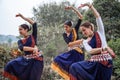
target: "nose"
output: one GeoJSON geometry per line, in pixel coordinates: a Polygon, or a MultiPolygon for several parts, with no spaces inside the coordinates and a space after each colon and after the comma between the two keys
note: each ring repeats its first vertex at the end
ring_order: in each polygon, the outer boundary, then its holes
{"type": "Polygon", "coordinates": [[[85,35],[85,32],[82,32],[83,35],[85,35]]]}
{"type": "Polygon", "coordinates": [[[83,32],[83,35],[86,36],[86,34],[87,33],[83,32]]]}

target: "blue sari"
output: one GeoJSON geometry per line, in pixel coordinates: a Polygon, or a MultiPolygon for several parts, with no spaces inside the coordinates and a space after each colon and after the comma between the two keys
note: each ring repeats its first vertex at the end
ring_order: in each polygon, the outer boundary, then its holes
{"type": "MultiPolygon", "coordinates": [[[[89,60],[78,62],[71,65],[70,70],[70,80],[111,80],[110,77],[111,79],[112,69],[112,60],[110,59],[106,60],[102,60],[102,62],[99,58],[102,58],[98,56],[98,57],[93,57],[95,58],[95,60],[97,60],[97,58],[98,58],[99,61],[93,61],[89,60]]],[[[97,32],[96,32],[92,39],[90,40],[89,45],[93,48],[97,48],[101,47],[101,41],[99,36],[97,32]]],[[[97,55],[91,55],[91,57],[94,56],[95,56],[97,55]]],[[[99,55],[103,54],[101,53],[99,54],[98,55],[99,55]]],[[[108,55],[106,58],[109,57],[108,55]]]]}
{"type": "Polygon", "coordinates": [[[11,79],[12,80],[40,80],[43,68],[43,56],[39,54],[38,56],[34,56],[33,53],[33,52],[28,51],[23,51],[23,46],[24,48],[24,46],[33,47],[36,45],[37,31],[37,27],[35,22],[33,25],[33,31],[32,35],[29,36],[29,37],[18,41],[18,46],[20,50],[21,50],[24,52],[24,56],[21,56],[8,62],[5,67],[4,70],[3,76],[4,75],[6,77],[11,79]]]}
{"type": "MultiPolygon", "coordinates": [[[[55,57],[51,65],[51,68],[54,70],[61,76],[65,79],[67,79],[65,80],[69,79],[69,69],[72,64],[76,62],[84,60],[84,56],[83,52],[81,48],[78,47],[74,49],[66,52],[62,53],[55,57]]],[[[77,25],[76,25],[74,29],[73,27],[71,34],[67,37],[66,33],[63,33],[63,37],[66,43],[69,44],[67,43],[72,42],[79,39],[78,36],[78,31],[81,21],[82,20],[79,20],[77,25]]]]}

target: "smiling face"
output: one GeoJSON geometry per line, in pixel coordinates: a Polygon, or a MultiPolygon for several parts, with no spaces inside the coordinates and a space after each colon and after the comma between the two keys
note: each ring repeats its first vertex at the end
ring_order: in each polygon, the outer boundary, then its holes
{"type": "Polygon", "coordinates": [[[25,24],[23,24],[19,26],[19,31],[20,35],[24,36],[25,38],[28,34],[28,30],[29,31],[32,29],[30,28],[29,27],[29,26],[25,24]]]}
{"type": "Polygon", "coordinates": [[[24,35],[23,36],[27,34],[28,30],[23,28],[22,26],[19,26],[19,31],[20,35],[24,35]]]}
{"type": "Polygon", "coordinates": [[[66,33],[69,33],[71,31],[71,27],[69,26],[64,24],[64,29],[66,33]]]}

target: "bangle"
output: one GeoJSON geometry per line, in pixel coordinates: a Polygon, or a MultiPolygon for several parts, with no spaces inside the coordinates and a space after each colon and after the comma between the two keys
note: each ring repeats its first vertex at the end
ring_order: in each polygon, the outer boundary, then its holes
{"type": "Polygon", "coordinates": [[[103,48],[102,46],[102,51],[106,51],[107,49],[107,47],[105,47],[103,48]]]}
{"type": "Polygon", "coordinates": [[[105,47],[104,50],[107,51],[107,47],[105,47]]]}
{"type": "Polygon", "coordinates": [[[101,52],[104,51],[103,47],[101,47],[101,52]]]}

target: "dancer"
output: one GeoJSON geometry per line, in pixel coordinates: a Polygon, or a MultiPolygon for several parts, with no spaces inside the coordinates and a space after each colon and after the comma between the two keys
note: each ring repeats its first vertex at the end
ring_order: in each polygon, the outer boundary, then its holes
{"type": "Polygon", "coordinates": [[[18,17],[19,17],[28,22],[32,25],[33,30],[31,35],[28,35],[28,33],[31,29],[28,25],[24,24],[20,25],[19,28],[19,33],[25,38],[18,40],[18,46],[20,50],[24,52],[24,55],[12,60],[9,62],[7,64],[4,69],[3,76],[4,76],[12,80],[40,80],[43,68],[43,57],[41,53],[39,51],[36,45],[37,45],[37,26],[36,22],[35,22],[31,19],[25,17],[21,14],[20,13],[15,16],[18,17]]]}
{"type": "MultiPolygon", "coordinates": [[[[96,21],[97,25],[98,28],[96,32],[94,32],[94,28],[91,24],[90,22],[86,22],[81,25],[80,29],[83,35],[87,37],[87,39],[86,40],[80,41],[79,40],[80,44],[82,42],[82,43],[87,53],[91,55],[90,59],[83,61],[75,63],[72,64],[70,68],[70,72],[71,76],[70,75],[70,80],[109,80],[111,79],[112,69],[112,57],[115,57],[115,54],[114,53],[107,45],[104,29],[103,23],[101,18],[99,14],[95,8],[94,7],[94,6],[87,3],[83,4],[80,7],[88,6],[93,12],[95,17],[96,17],[96,21]]],[[[74,43],[75,45],[75,42],[74,43]]]]}
{"type": "MultiPolygon", "coordinates": [[[[75,46],[74,49],[68,51],[64,53],[60,54],[56,57],[54,59],[51,65],[51,68],[57,72],[66,80],[70,79],[69,78],[69,68],[72,63],[84,60],[84,55],[82,49],[77,46],[75,46]]],[[[69,46],[71,41],[72,42],[79,39],[78,37],[78,33],[79,27],[81,23],[82,17],[81,13],[73,7],[71,6],[69,6],[65,8],[65,9],[69,10],[67,9],[71,9],[78,15],[79,19],[78,22],[74,28],[72,28],[72,22],[68,20],[66,22],[65,20],[64,27],[64,28],[66,32],[64,34],[63,32],[63,37],[65,41],[69,46]]]]}

